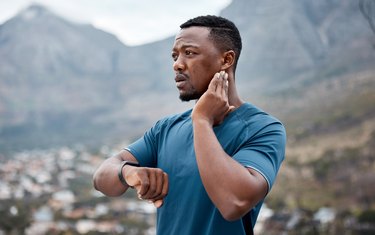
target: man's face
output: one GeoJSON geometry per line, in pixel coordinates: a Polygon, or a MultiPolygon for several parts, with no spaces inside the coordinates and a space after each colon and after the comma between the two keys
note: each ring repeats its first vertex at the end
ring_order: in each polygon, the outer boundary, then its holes
{"type": "Polygon", "coordinates": [[[215,73],[220,71],[223,62],[222,53],[216,48],[211,39],[209,39],[209,29],[204,27],[190,27],[181,30],[176,36],[172,51],[172,57],[174,61],[173,68],[176,74],[175,81],[180,94],[180,99],[183,101],[187,101],[200,98],[207,89],[209,84],[215,73]]]}

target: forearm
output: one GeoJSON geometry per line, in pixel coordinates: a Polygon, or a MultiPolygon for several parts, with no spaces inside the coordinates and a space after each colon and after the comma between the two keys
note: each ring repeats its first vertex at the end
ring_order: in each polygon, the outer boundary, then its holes
{"type": "Polygon", "coordinates": [[[123,194],[128,188],[121,183],[118,177],[118,170],[123,160],[120,153],[113,157],[106,159],[100,166],[96,171],[93,177],[93,182],[95,189],[103,193],[108,196],[119,196],[123,194]]]}
{"type": "MultiPolygon", "coordinates": [[[[158,208],[162,206],[164,197],[168,194],[168,175],[162,170],[158,168],[138,167],[127,165],[122,168],[122,173],[126,183],[133,187],[137,192],[139,198],[153,202],[156,207],[158,208]]],[[[121,196],[129,187],[122,184],[119,179],[118,172],[122,161],[138,162],[134,156],[129,152],[123,149],[119,154],[104,161],[95,173],[93,179],[94,187],[108,196],[121,196]]]]}
{"type": "Polygon", "coordinates": [[[240,218],[250,210],[264,195],[259,193],[262,186],[259,184],[258,179],[254,176],[244,167],[230,157],[222,148],[210,124],[204,121],[198,120],[193,122],[194,134],[194,146],[199,170],[203,184],[210,198],[226,220],[234,220],[240,218]]]}

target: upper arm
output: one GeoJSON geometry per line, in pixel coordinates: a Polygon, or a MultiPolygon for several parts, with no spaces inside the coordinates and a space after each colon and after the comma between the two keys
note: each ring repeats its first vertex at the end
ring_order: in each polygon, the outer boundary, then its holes
{"type": "Polygon", "coordinates": [[[138,163],[138,161],[134,156],[132,153],[125,149],[121,150],[116,156],[118,158],[122,161],[129,161],[138,163]]]}
{"type": "Polygon", "coordinates": [[[263,128],[259,134],[255,137],[250,139],[238,152],[234,154],[233,158],[242,165],[247,167],[251,174],[262,180],[259,181],[265,181],[267,185],[267,192],[270,190],[276,178],[276,176],[283,160],[284,160],[285,149],[286,139],[285,130],[283,126],[279,123],[274,123],[263,128]]]}
{"type": "Polygon", "coordinates": [[[148,167],[155,167],[157,162],[159,135],[161,122],[159,121],[153,127],[146,131],[144,135],[134,142],[128,146],[122,151],[121,156],[125,159],[131,159],[138,162],[141,166],[148,167]]]}
{"type": "Polygon", "coordinates": [[[255,170],[251,168],[247,168],[247,169],[251,175],[251,176],[255,178],[255,184],[256,184],[254,188],[256,190],[256,194],[263,198],[267,195],[269,188],[268,183],[264,176],[262,174],[255,170]]]}

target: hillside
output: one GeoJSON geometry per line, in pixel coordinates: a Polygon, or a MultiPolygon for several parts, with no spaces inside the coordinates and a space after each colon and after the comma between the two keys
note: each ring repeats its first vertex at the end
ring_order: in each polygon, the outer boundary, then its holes
{"type": "MultiPolygon", "coordinates": [[[[164,40],[135,47],[126,47],[114,36],[88,25],[80,25],[62,18],[40,5],[32,5],[0,26],[0,57],[5,59],[0,60],[0,146],[3,151],[24,148],[44,147],[80,143],[92,145],[119,142],[136,137],[160,117],[167,114],[181,111],[192,104],[179,103],[173,81],[172,61],[170,57],[170,48],[173,42],[173,36],[164,40]]],[[[356,1],[302,1],[290,0],[277,3],[269,0],[258,2],[235,0],[220,14],[233,20],[239,27],[242,34],[244,47],[239,64],[237,80],[241,95],[248,101],[260,106],[283,120],[286,124],[290,139],[298,139],[302,136],[318,134],[328,128],[334,132],[347,124],[352,125],[358,121],[363,123],[373,115],[373,103],[371,97],[375,56],[374,50],[375,38],[356,1]],[[337,110],[332,114],[331,109],[337,110]]]]}
{"type": "MultiPolygon", "coordinates": [[[[239,26],[243,39],[243,47],[236,79],[242,98],[260,107],[279,118],[285,125],[288,136],[287,154],[276,183],[265,203],[277,212],[274,217],[294,211],[305,211],[308,217],[300,221],[301,230],[290,234],[309,234],[304,225],[314,223],[312,214],[322,207],[334,208],[338,216],[338,223],[329,234],[340,234],[351,228],[353,220],[364,217],[374,224],[375,198],[373,183],[375,179],[375,14],[373,1],[331,0],[266,0],[260,1],[235,0],[219,14],[231,19],[239,26]]],[[[98,149],[105,145],[118,148],[128,141],[138,137],[160,117],[192,107],[194,102],[180,103],[173,79],[172,62],[170,51],[174,37],[140,46],[129,47],[121,43],[115,36],[97,29],[90,25],[80,25],[62,18],[40,5],[32,5],[0,26],[0,161],[12,155],[8,152],[39,148],[84,145],[93,152],[93,159],[83,159],[95,164],[107,156],[98,155],[98,149]]],[[[288,230],[286,221],[282,221],[275,233],[268,227],[271,235],[288,230]]],[[[79,183],[91,190],[91,183],[78,177],[79,183]]]]}
{"type": "MultiPolygon", "coordinates": [[[[300,104],[294,106],[294,112],[284,114],[283,118],[288,131],[288,139],[287,158],[278,183],[274,189],[270,200],[274,207],[283,206],[316,210],[323,205],[336,208],[340,211],[349,210],[357,211],[373,208],[375,202],[373,198],[374,193],[372,183],[375,178],[374,170],[375,164],[374,146],[375,130],[375,81],[374,72],[368,72],[350,74],[332,79],[314,86],[309,90],[298,89],[301,96],[300,104]],[[289,196],[285,201],[285,195],[289,196]]],[[[288,94],[281,94],[282,100],[274,105],[290,104],[288,94]]]]}

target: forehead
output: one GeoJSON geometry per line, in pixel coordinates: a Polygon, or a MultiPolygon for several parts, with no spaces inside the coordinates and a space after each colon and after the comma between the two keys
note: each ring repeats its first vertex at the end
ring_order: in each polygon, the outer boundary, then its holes
{"type": "Polygon", "coordinates": [[[180,32],[176,35],[174,44],[174,48],[178,47],[182,47],[187,45],[196,46],[198,47],[204,45],[208,44],[212,44],[212,42],[209,38],[209,34],[210,32],[208,28],[204,27],[200,27],[192,26],[194,27],[185,28],[180,30],[180,32]]]}

